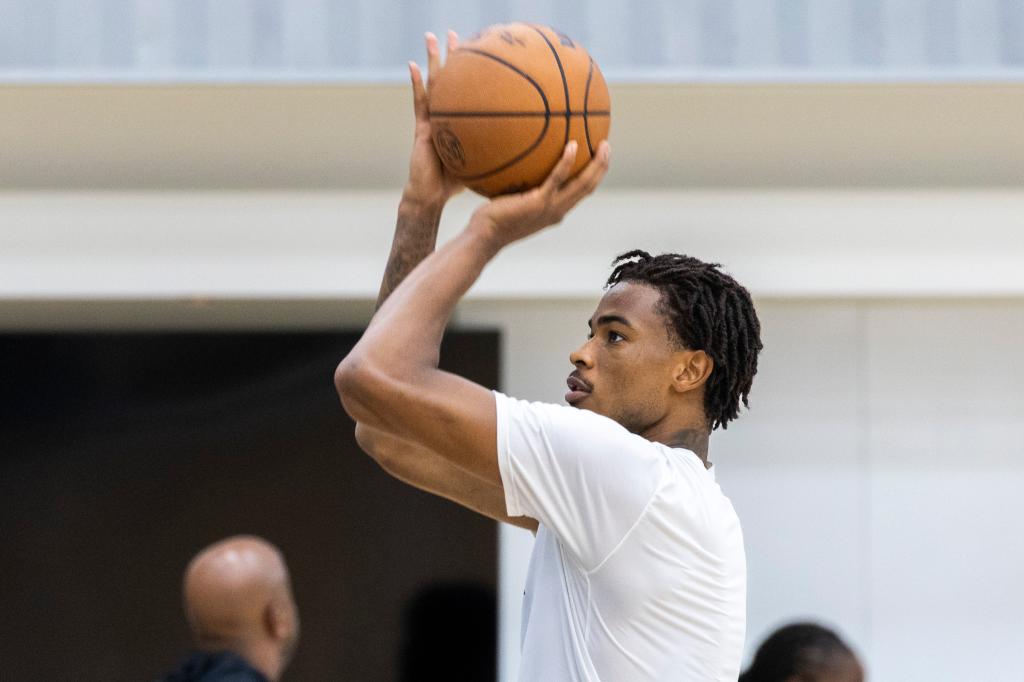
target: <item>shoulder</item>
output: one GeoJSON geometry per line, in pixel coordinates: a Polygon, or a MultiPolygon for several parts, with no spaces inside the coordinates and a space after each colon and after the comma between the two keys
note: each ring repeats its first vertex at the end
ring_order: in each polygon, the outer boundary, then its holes
{"type": "Polygon", "coordinates": [[[614,420],[590,411],[564,405],[520,400],[495,392],[499,450],[519,451],[523,449],[540,449],[562,458],[575,458],[592,462],[616,460],[615,468],[620,470],[625,467],[658,464],[666,464],[671,449],[631,432],[614,420]]]}
{"type": "Polygon", "coordinates": [[[590,411],[566,405],[517,399],[494,390],[494,395],[499,419],[503,418],[510,421],[516,421],[537,426],[555,425],[582,428],[605,434],[609,434],[636,439],[639,444],[658,445],[641,437],[631,433],[620,424],[609,418],[590,411]]]}

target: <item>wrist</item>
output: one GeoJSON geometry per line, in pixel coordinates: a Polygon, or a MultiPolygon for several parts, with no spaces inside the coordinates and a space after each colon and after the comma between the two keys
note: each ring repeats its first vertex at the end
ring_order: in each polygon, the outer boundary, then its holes
{"type": "Polygon", "coordinates": [[[398,207],[397,216],[396,233],[416,234],[436,237],[439,227],[444,203],[423,202],[413,199],[407,200],[404,196],[398,207]]]}
{"type": "Polygon", "coordinates": [[[473,215],[465,229],[466,234],[470,236],[489,257],[493,257],[507,244],[507,240],[503,239],[501,232],[493,221],[485,217],[473,215]]]}
{"type": "Polygon", "coordinates": [[[400,202],[400,210],[415,211],[431,214],[438,214],[442,211],[447,199],[442,192],[425,192],[414,188],[407,185],[403,190],[400,202]]]}

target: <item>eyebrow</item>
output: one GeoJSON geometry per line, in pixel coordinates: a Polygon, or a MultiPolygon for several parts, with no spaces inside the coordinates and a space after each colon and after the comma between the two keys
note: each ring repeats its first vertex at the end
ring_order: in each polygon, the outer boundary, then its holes
{"type": "MultiPolygon", "coordinates": [[[[618,323],[631,328],[633,327],[626,318],[619,315],[603,315],[597,318],[597,326],[601,326],[614,323],[618,323]]],[[[594,325],[592,321],[588,319],[588,325],[592,330],[594,325]]]]}

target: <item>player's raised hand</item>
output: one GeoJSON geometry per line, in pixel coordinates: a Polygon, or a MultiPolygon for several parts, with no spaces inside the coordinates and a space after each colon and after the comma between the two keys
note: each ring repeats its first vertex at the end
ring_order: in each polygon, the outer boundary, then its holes
{"type": "MultiPolygon", "coordinates": [[[[414,62],[409,62],[409,70],[413,93],[415,121],[413,148],[410,161],[409,177],[402,198],[427,205],[442,204],[462,189],[463,184],[445,170],[436,153],[431,137],[431,129],[427,91],[420,67],[414,62]]],[[[428,32],[425,36],[429,80],[432,81],[442,68],[438,38],[433,34],[428,32]]],[[[447,33],[447,54],[458,47],[458,37],[453,30],[447,33]]]]}
{"type": "Polygon", "coordinates": [[[497,197],[475,211],[470,222],[471,228],[487,230],[503,245],[516,241],[547,227],[561,222],[565,215],[584,198],[594,191],[603,179],[609,167],[610,148],[606,140],[597,149],[594,158],[574,177],[570,177],[578,146],[575,141],[570,141],[566,146],[560,159],[543,184],[529,191],[497,197]]]}

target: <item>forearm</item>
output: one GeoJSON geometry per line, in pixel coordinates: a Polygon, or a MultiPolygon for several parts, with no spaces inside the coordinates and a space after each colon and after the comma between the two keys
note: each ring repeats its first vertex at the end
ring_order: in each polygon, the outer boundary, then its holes
{"type": "Polygon", "coordinates": [[[347,359],[355,363],[368,362],[391,374],[409,378],[436,367],[441,340],[447,323],[457,303],[478,278],[484,267],[501,248],[491,231],[471,223],[463,232],[442,248],[426,258],[410,273],[377,312],[363,337],[347,359]]]}
{"type": "Polygon", "coordinates": [[[391,294],[416,266],[434,250],[444,201],[427,201],[405,194],[399,206],[392,246],[380,288],[376,306],[378,310],[391,294]]]}

